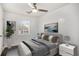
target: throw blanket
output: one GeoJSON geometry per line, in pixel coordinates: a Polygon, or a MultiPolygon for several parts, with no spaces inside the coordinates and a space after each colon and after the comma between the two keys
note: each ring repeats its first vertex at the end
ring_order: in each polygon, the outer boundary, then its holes
{"type": "Polygon", "coordinates": [[[34,42],[39,45],[40,44],[41,44],[45,46],[50,53],[50,50],[48,46],[48,45],[45,44],[45,43],[38,41],[34,39],[32,39],[34,42]],[[38,44],[38,43],[39,43],[39,44],[38,44]]]}

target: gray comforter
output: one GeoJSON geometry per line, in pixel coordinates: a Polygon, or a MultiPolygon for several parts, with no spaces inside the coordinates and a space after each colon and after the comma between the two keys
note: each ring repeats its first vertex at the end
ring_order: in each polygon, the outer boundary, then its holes
{"type": "Polygon", "coordinates": [[[31,41],[25,41],[25,43],[24,44],[29,47],[29,48],[31,51],[33,56],[44,56],[49,54],[50,53],[50,49],[56,48],[56,44],[51,43],[47,41],[43,40],[32,39],[31,41]]]}
{"type": "Polygon", "coordinates": [[[33,39],[31,40],[36,41],[41,44],[42,43],[49,47],[49,49],[52,49],[57,47],[58,45],[56,43],[52,43],[48,41],[41,39],[33,39]]]}
{"type": "Polygon", "coordinates": [[[48,47],[42,44],[38,43],[34,41],[25,41],[25,45],[28,46],[31,51],[33,56],[45,56],[45,55],[48,55],[50,53],[48,47]],[[29,44],[27,45],[27,44],[29,44]],[[29,46],[28,46],[29,45],[29,46]]]}

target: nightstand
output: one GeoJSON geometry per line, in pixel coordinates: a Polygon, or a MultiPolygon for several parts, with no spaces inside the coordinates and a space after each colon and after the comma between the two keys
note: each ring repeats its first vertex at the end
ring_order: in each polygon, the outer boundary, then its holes
{"type": "Polygon", "coordinates": [[[63,43],[64,44],[60,44],[59,47],[59,54],[63,56],[72,56],[76,55],[76,46],[70,45],[71,44],[67,45],[63,43]]]}

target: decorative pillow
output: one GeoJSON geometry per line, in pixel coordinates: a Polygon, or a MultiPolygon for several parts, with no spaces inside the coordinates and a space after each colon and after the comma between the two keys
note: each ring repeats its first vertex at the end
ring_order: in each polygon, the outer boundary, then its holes
{"type": "Polygon", "coordinates": [[[50,38],[50,42],[55,43],[57,43],[59,38],[60,37],[54,36],[50,38]]]}
{"type": "Polygon", "coordinates": [[[53,37],[53,35],[51,35],[48,37],[49,41],[50,43],[53,37]]]}
{"type": "Polygon", "coordinates": [[[49,35],[43,34],[42,33],[41,39],[43,39],[49,41],[48,39],[49,35]]]}
{"type": "Polygon", "coordinates": [[[42,34],[41,37],[42,40],[45,35],[43,34],[42,34]]]}
{"type": "Polygon", "coordinates": [[[43,39],[49,41],[48,39],[49,35],[44,35],[43,39]]]}

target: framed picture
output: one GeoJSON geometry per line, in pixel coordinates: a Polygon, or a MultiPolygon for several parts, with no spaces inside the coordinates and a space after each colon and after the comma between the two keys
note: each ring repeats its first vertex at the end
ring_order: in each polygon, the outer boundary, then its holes
{"type": "Polygon", "coordinates": [[[51,24],[46,24],[44,25],[44,29],[45,33],[58,33],[58,23],[49,23],[51,24]]]}
{"type": "Polygon", "coordinates": [[[6,37],[8,38],[12,37],[10,36],[15,33],[16,29],[16,22],[14,21],[6,21],[6,37]]]}

